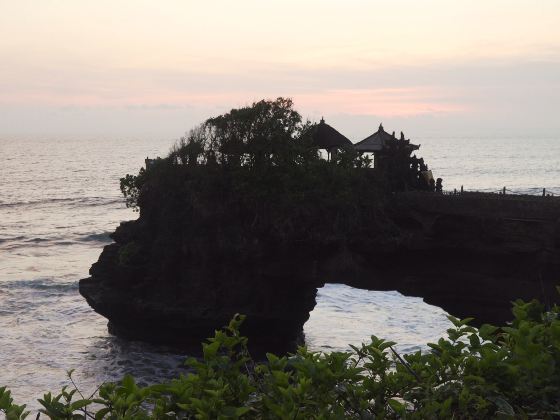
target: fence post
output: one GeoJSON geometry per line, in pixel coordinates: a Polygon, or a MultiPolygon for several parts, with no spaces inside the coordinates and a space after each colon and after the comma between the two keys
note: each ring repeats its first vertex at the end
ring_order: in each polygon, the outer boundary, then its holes
{"type": "Polygon", "coordinates": [[[546,195],[546,188],[543,188],[543,194],[542,194],[544,198],[546,195]]]}
{"type": "Polygon", "coordinates": [[[461,193],[462,195],[464,190],[463,188],[463,185],[461,185],[461,191],[460,189],[461,193]]]}
{"type": "Polygon", "coordinates": [[[507,194],[506,193],[506,188],[504,185],[502,192],[503,195],[507,194]]]}

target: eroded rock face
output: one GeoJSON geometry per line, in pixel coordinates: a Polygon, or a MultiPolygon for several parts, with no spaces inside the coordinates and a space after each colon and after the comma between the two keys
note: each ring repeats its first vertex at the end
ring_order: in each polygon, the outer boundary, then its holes
{"type": "Polygon", "coordinates": [[[408,227],[414,221],[416,229],[406,229],[408,237],[396,253],[389,256],[383,271],[386,277],[398,278],[398,289],[405,294],[421,296],[429,303],[440,306],[457,317],[474,317],[479,322],[503,323],[511,319],[510,302],[519,298],[526,300],[535,299],[550,305],[559,298],[555,288],[560,278],[560,248],[557,240],[560,212],[560,201],[541,197],[503,197],[484,194],[467,194],[460,196],[427,195],[415,193],[397,195],[393,201],[392,214],[396,220],[408,220],[408,227]],[[406,261],[406,268],[393,269],[398,261],[406,261]]]}
{"type": "Polygon", "coordinates": [[[181,240],[163,245],[162,239],[155,235],[151,241],[119,242],[138,226],[130,222],[119,227],[114,237],[118,242],[105,247],[98,261],[90,269],[91,277],[80,281],[80,292],[97,312],[109,319],[109,331],[119,336],[198,349],[202,339],[213,335],[214,330],[227,324],[234,314],[243,312],[247,317],[242,332],[254,340],[254,349],[266,351],[283,351],[292,350],[303,341],[302,328],[315,304],[316,287],[312,282],[312,266],[292,253],[284,256],[276,255],[251,261],[211,261],[190,259],[181,250],[181,240]],[[141,249],[133,261],[122,261],[131,243],[137,244],[141,249]],[[308,279],[305,284],[300,283],[302,279],[308,279]]]}
{"type": "Polygon", "coordinates": [[[480,196],[449,197],[427,193],[398,194],[387,207],[388,223],[394,223],[395,234],[369,241],[366,236],[320,245],[308,242],[279,244],[241,231],[207,228],[199,230],[176,212],[173,205],[146,207],[138,220],[121,224],[112,236],[116,242],[105,247],[99,259],[90,270],[91,277],[80,281],[80,292],[97,312],[109,319],[109,331],[121,336],[170,344],[195,345],[228,322],[236,312],[248,315],[243,331],[256,349],[279,352],[291,350],[302,340],[303,326],[315,304],[316,289],[326,282],[337,282],[371,290],[398,290],[404,294],[424,297],[427,302],[440,306],[458,317],[474,316],[478,322],[503,322],[510,319],[510,300],[538,298],[546,304],[558,300],[554,287],[559,280],[560,268],[559,230],[560,202],[535,198],[519,201],[480,196]]]}
{"type": "Polygon", "coordinates": [[[377,193],[365,171],[356,181],[356,171],[333,166],[321,161],[316,162],[311,171],[302,165],[290,169],[271,167],[260,170],[228,165],[178,165],[163,161],[148,171],[138,199],[141,214],[138,220],[121,224],[112,236],[115,243],[105,247],[99,259],[90,270],[91,277],[80,281],[80,292],[97,312],[109,319],[109,330],[121,336],[185,346],[193,343],[198,350],[200,341],[228,323],[237,312],[247,316],[241,332],[248,336],[253,348],[277,352],[295,348],[302,340],[303,326],[315,304],[316,289],[322,284],[319,267],[339,253],[347,235],[360,242],[375,242],[375,236],[356,222],[356,217],[367,217],[370,222],[378,210],[377,193]],[[331,190],[336,187],[353,197],[360,197],[363,211],[356,210],[339,197],[333,200],[331,190]],[[348,229],[357,229],[359,234],[347,234],[348,229]]]}

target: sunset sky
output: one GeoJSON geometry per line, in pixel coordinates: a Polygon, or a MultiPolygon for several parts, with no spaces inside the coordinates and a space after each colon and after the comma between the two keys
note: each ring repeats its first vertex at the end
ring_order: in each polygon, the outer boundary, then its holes
{"type": "Polygon", "coordinates": [[[420,0],[364,1],[355,0],[289,1],[152,1],[0,0],[0,136],[141,136],[176,137],[205,118],[261,98],[292,97],[298,110],[313,121],[322,117],[353,140],[359,140],[383,122],[388,128],[413,134],[458,137],[465,135],[556,136],[560,133],[560,1],[452,1],[420,0]]]}

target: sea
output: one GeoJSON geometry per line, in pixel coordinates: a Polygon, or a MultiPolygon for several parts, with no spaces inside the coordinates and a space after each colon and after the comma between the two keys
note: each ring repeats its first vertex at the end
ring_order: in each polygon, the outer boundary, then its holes
{"type": "MultiPolygon", "coordinates": [[[[124,374],[132,373],[142,385],[168,379],[178,374],[187,355],[170,348],[121,339],[108,333],[106,319],[94,312],[78,292],[78,280],[87,277],[91,264],[96,261],[103,247],[111,242],[109,235],[121,221],[133,219],[138,215],[126,207],[119,191],[119,178],[128,173],[135,173],[143,166],[145,157],[166,156],[174,140],[167,138],[96,138],[79,140],[51,138],[0,138],[0,385],[11,389],[16,402],[39,408],[36,400],[49,390],[57,390],[69,383],[66,372],[74,368],[74,380],[86,395],[103,382],[119,380],[124,374]]],[[[344,285],[344,278],[338,284],[329,284],[318,290],[317,304],[304,328],[307,344],[311,349],[326,352],[347,350],[350,344],[359,345],[373,334],[397,342],[397,351],[404,353],[425,350],[427,342],[437,340],[450,325],[443,309],[424,303],[421,297],[404,296],[395,291],[384,292],[359,290],[344,285]]],[[[468,138],[450,137],[416,139],[422,145],[417,155],[423,157],[436,177],[442,177],[445,190],[461,189],[497,192],[505,187],[508,194],[541,194],[544,187],[547,194],[560,195],[560,138],[468,138]]]]}

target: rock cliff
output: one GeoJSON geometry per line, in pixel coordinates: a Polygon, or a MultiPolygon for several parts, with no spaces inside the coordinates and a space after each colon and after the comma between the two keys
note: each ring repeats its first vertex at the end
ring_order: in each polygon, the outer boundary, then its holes
{"type": "Polygon", "coordinates": [[[358,182],[339,167],[318,160],[311,170],[299,166],[287,172],[273,167],[255,176],[254,171],[243,167],[225,167],[174,165],[164,162],[149,171],[138,202],[140,213],[138,220],[122,223],[112,235],[113,243],[105,247],[98,260],[90,269],[91,277],[80,281],[80,292],[94,309],[109,320],[109,331],[125,337],[186,346],[193,344],[198,348],[200,341],[228,322],[236,312],[247,316],[242,332],[251,338],[253,347],[277,351],[292,349],[302,341],[302,328],[315,304],[316,289],[322,284],[321,267],[341,252],[347,239],[360,244],[360,249],[382,237],[390,238],[379,225],[380,214],[375,185],[365,175],[364,182],[358,182]],[[352,197],[361,197],[363,209],[358,210],[351,206],[340,207],[330,190],[332,182],[340,183],[339,188],[352,197]],[[367,216],[369,227],[362,222],[367,216]]]}
{"type": "Polygon", "coordinates": [[[309,240],[283,242],[244,230],[233,223],[194,226],[184,214],[180,201],[169,200],[165,202],[152,195],[138,220],[122,223],[111,236],[115,242],[105,247],[99,259],[90,270],[91,277],[80,281],[80,292],[97,312],[109,319],[109,330],[115,334],[137,339],[183,345],[196,344],[215,329],[225,324],[236,313],[247,314],[247,320],[244,331],[256,346],[268,350],[281,351],[292,349],[302,338],[302,328],[315,304],[316,289],[326,282],[337,282],[371,290],[398,290],[407,295],[419,296],[459,317],[474,316],[478,322],[501,322],[509,320],[510,300],[538,298],[549,305],[557,299],[555,288],[560,270],[560,204],[559,200],[536,197],[511,198],[480,194],[446,196],[430,193],[400,193],[386,203],[384,222],[392,227],[380,233],[379,220],[363,228],[367,235],[314,243],[309,240]]]}
{"type": "Polygon", "coordinates": [[[559,233],[560,201],[546,197],[511,197],[486,194],[444,195],[426,192],[403,193],[412,189],[432,190],[426,163],[410,154],[419,147],[384,132],[382,127],[357,148],[324,121],[317,125],[306,122],[292,107],[291,99],[279,98],[274,101],[261,101],[207,120],[179,141],[165,159],[146,160],[146,170],[121,178],[121,189],[128,204],[140,208],[139,220],[122,223],[112,236],[115,242],[107,246],[90,271],[91,277],[80,281],[80,291],[95,310],[109,319],[109,329],[116,334],[146,340],[185,345],[198,342],[226,323],[236,312],[248,315],[243,332],[254,346],[280,352],[302,340],[302,328],[315,304],[316,288],[327,282],[338,282],[369,289],[391,289],[422,297],[459,317],[474,316],[480,322],[500,322],[509,319],[509,300],[539,298],[548,304],[557,298],[554,289],[559,273],[559,233]],[[374,169],[364,151],[375,151],[377,165],[374,169]],[[327,149],[329,162],[320,158],[319,149],[327,149]]]}
{"type": "Polygon", "coordinates": [[[510,302],[519,298],[526,300],[537,299],[550,306],[559,299],[556,285],[560,284],[560,200],[549,197],[509,196],[475,193],[451,196],[413,192],[394,195],[390,211],[392,220],[400,227],[402,235],[399,246],[377,258],[378,263],[371,261],[375,272],[368,278],[354,282],[354,286],[372,289],[396,289],[407,295],[421,296],[427,302],[441,307],[457,317],[475,317],[475,323],[504,323],[511,319],[510,302]]]}

